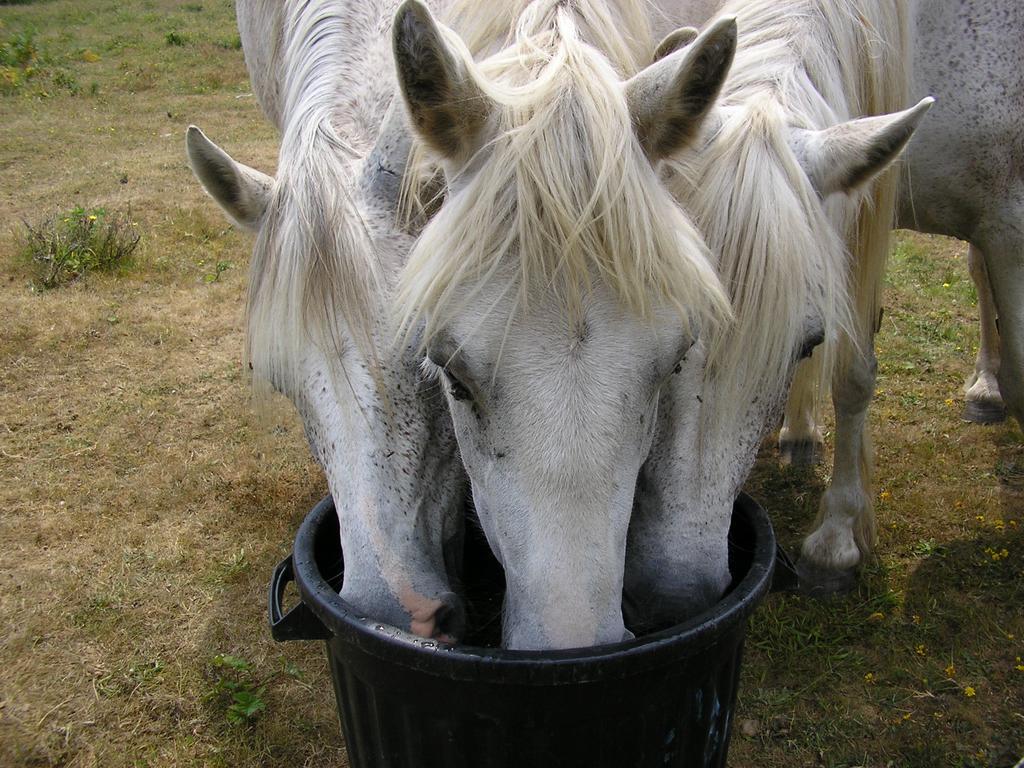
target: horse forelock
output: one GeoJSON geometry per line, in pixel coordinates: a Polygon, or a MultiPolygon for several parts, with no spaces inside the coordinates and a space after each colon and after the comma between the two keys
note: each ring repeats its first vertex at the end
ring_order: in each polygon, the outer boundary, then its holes
{"type": "Polygon", "coordinates": [[[255,244],[251,262],[246,317],[246,354],[255,382],[269,382],[278,390],[290,394],[300,383],[303,350],[313,343],[331,358],[338,358],[346,343],[354,344],[372,367],[377,363],[373,330],[379,315],[379,298],[383,284],[380,262],[355,197],[355,169],[360,153],[337,131],[338,83],[343,76],[351,77],[343,51],[348,35],[340,9],[325,1],[290,5],[284,31],[285,89],[284,127],[276,183],[263,226],[255,244]]]}
{"type": "MultiPolygon", "coordinates": [[[[469,303],[477,289],[492,279],[508,282],[501,295],[515,294],[515,309],[524,310],[531,300],[552,290],[569,315],[576,315],[593,280],[605,281],[628,309],[647,317],[658,303],[676,308],[685,323],[714,325],[728,314],[728,307],[700,235],[657,178],[637,139],[620,84],[626,73],[582,36],[577,15],[583,3],[542,1],[526,7],[538,16],[520,21],[513,45],[478,64],[477,78],[495,106],[493,136],[470,167],[472,171],[422,233],[401,276],[397,300],[405,329],[426,320],[424,344],[469,303]]],[[[434,172],[420,169],[425,179],[434,172]]]]}
{"type": "Polygon", "coordinates": [[[825,332],[835,335],[851,327],[845,246],[823,210],[818,197],[787,144],[785,112],[773,100],[763,99],[726,112],[712,142],[672,164],[677,192],[695,218],[709,246],[719,259],[718,271],[731,301],[734,321],[709,343],[708,368],[722,406],[705,417],[730,430],[736,426],[729,420],[744,417],[737,405],[784,394],[794,359],[809,333],[808,321],[820,321],[825,332]]]}

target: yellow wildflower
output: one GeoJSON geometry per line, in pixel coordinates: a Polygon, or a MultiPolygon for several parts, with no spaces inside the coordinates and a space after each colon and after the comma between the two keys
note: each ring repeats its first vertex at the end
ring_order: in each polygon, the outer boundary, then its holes
{"type": "Polygon", "coordinates": [[[882,490],[879,496],[882,501],[886,501],[890,499],[892,495],[888,490],[882,490]]]}
{"type": "Polygon", "coordinates": [[[984,515],[978,515],[977,514],[976,519],[978,522],[983,522],[986,520],[985,519],[984,515]]]}
{"type": "Polygon", "coordinates": [[[912,617],[912,623],[918,626],[921,622],[921,616],[917,614],[913,614],[912,617]]]}
{"type": "Polygon", "coordinates": [[[975,689],[971,686],[966,686],[963,691],[965,697],[970,698],[975,697],[976,693],[975,689]]]}
{"type": "Polygon", "coordinates": [[[864,681],[870,684],[875,682],[875,676],[870,672],[864,675],[864,681]]]}
{"type": "Polygon", "coordinates": [[[956,671],[955,666],[952,662],[944,669],[945,673],[948,678],[954,678],[956,671]]]}
{"type": "Polygon", "coordinates": [[[947,407],[951,407],[955,404],[954,403],[953,399],[949,398],[945,399],[945,403],[947,407]]]}
{"type": "Polygon", "coordinates": [[[869,615],[867,620],[870,622],[877,622],[885,619],[884,613],[876,611],[869,615]]]}

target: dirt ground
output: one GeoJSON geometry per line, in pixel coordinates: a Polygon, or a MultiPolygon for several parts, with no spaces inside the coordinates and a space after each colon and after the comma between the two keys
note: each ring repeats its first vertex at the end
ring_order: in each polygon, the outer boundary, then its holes
{"type": "MultiPolygon", "coordinates": [[[[273,565],[288,552],[297,524],[326,488],[287,406],[267,418],[254,416],[241,366],[241,320],[250,238],[230,227],[194,181],[184,159],[184,129],[195,122],[242,161],[272,173],[277,141],[250,93],[229,0],[56,0],[0,6],[0,44],[11,46],[29,33],[38,51],[31,73],[0,70],[0,304],[0,620],[0,766],[346,766],[322,649],[312,644],[275,645],[266,627],[265,590],[273,565]],[[130,211],[144,237],[137,265],[122,277],[92,276],[56,290],[38,291],[19,252],[22,227],[78,205],[130,211]]],[[[1011,767],[1024,751],[1024,444],[1014,424],[982,428],[961,422],[962,386],[977,347],[975,300],[958,242],[901,233],[894,252],[879,351],[879,392],[870,420],[878,455],[879,555],[855,593],[827,602],[772,595],[751,622],[730,766],[1011,767]]],[[[794,549],[811,520],[829,469],[781,469],[769,445],[748,488],[771,512],[782,543],[794,549]]]]}

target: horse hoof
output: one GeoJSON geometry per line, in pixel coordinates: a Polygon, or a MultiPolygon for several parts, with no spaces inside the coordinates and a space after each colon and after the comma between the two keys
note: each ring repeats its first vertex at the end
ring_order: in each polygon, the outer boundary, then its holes
{"type": "Polygon", "coordinates": [[[980,401],[967,400],[962,416],[964,421],[981,425],[989,425],[1004,422],[1007,417],[1007,411],[1003,403],[985,400],[980,401]]]}
{"type": "Polygon", "coordinates": [[[858,574],[856,569],[840,570],[827,569],[809,562],[806,558],[801,558],[796,565],[796,570],[798,581],[797,591],[804,595],[816,598],[821,598],[839,595],[852,591],[858,585],[858,574]]]}
{"type": "Polygon", "coordinates": [[[798,467],[811,467],[821,462],[823,450],[822,443],[811,440],[799,440],[797,441],[780,441],[779,446],[780,462],[784,465],[798,467]]]}

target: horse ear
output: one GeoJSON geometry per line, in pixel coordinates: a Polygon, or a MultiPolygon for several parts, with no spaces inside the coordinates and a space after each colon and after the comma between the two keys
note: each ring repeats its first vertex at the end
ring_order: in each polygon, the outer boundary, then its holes
{"type": "Polygon", "coordinates": [[[187,130],[186,147],[189,163],[195,175],[206,190],[224,210],[230,218],[244,228],[252,230],[258,229],[269,200],[274,182],[273,178],[234,160],[218,146],[208,139],[198,127],[192,125],[187,130]]]}
{"type": "MultiPolygon", "coordinates": [[[[651,161],[655,162],[673,154],[691,141],[717,97],[723,84],[734,56],[737,34],[735,17],[727,16],[718,19],[689,45],[660,59],[633,77],[625,84],[627,101],[638,138],[651,161]]],[[[671,35],[658,47],[672,45],[671,35]]]]}
{"type": "Polygon", "coordinates": [[[478,148],[481,136],[491,110],[491,104],[470,71],[468,52],[452,45],[426,5],[418,0],[406,0],[397,11],[393,27],[393,44],[399,84],[414,128],[419,136],[433,149],[449,160],[467,160],[478,148]]]}
{"type": "Polygon", "coordinates": [[[677,51],[687,46],[695,40],[699,35],[699,31],[694,27],[683,27],[677,29],[670,33],[658,44],[652,57],[652,63],[656,62],[677,51]]]}
{"type": "Polygon", "coordinates": [[[923,116],[934,102],[934,98],[926,97],[912,108],[891,114],[857,119],[820,130],[791,129],[789,144],[818,194],[823,198],[832,193],[849,191],[869,181],[893,162],[910,139],[923,116]]]}

